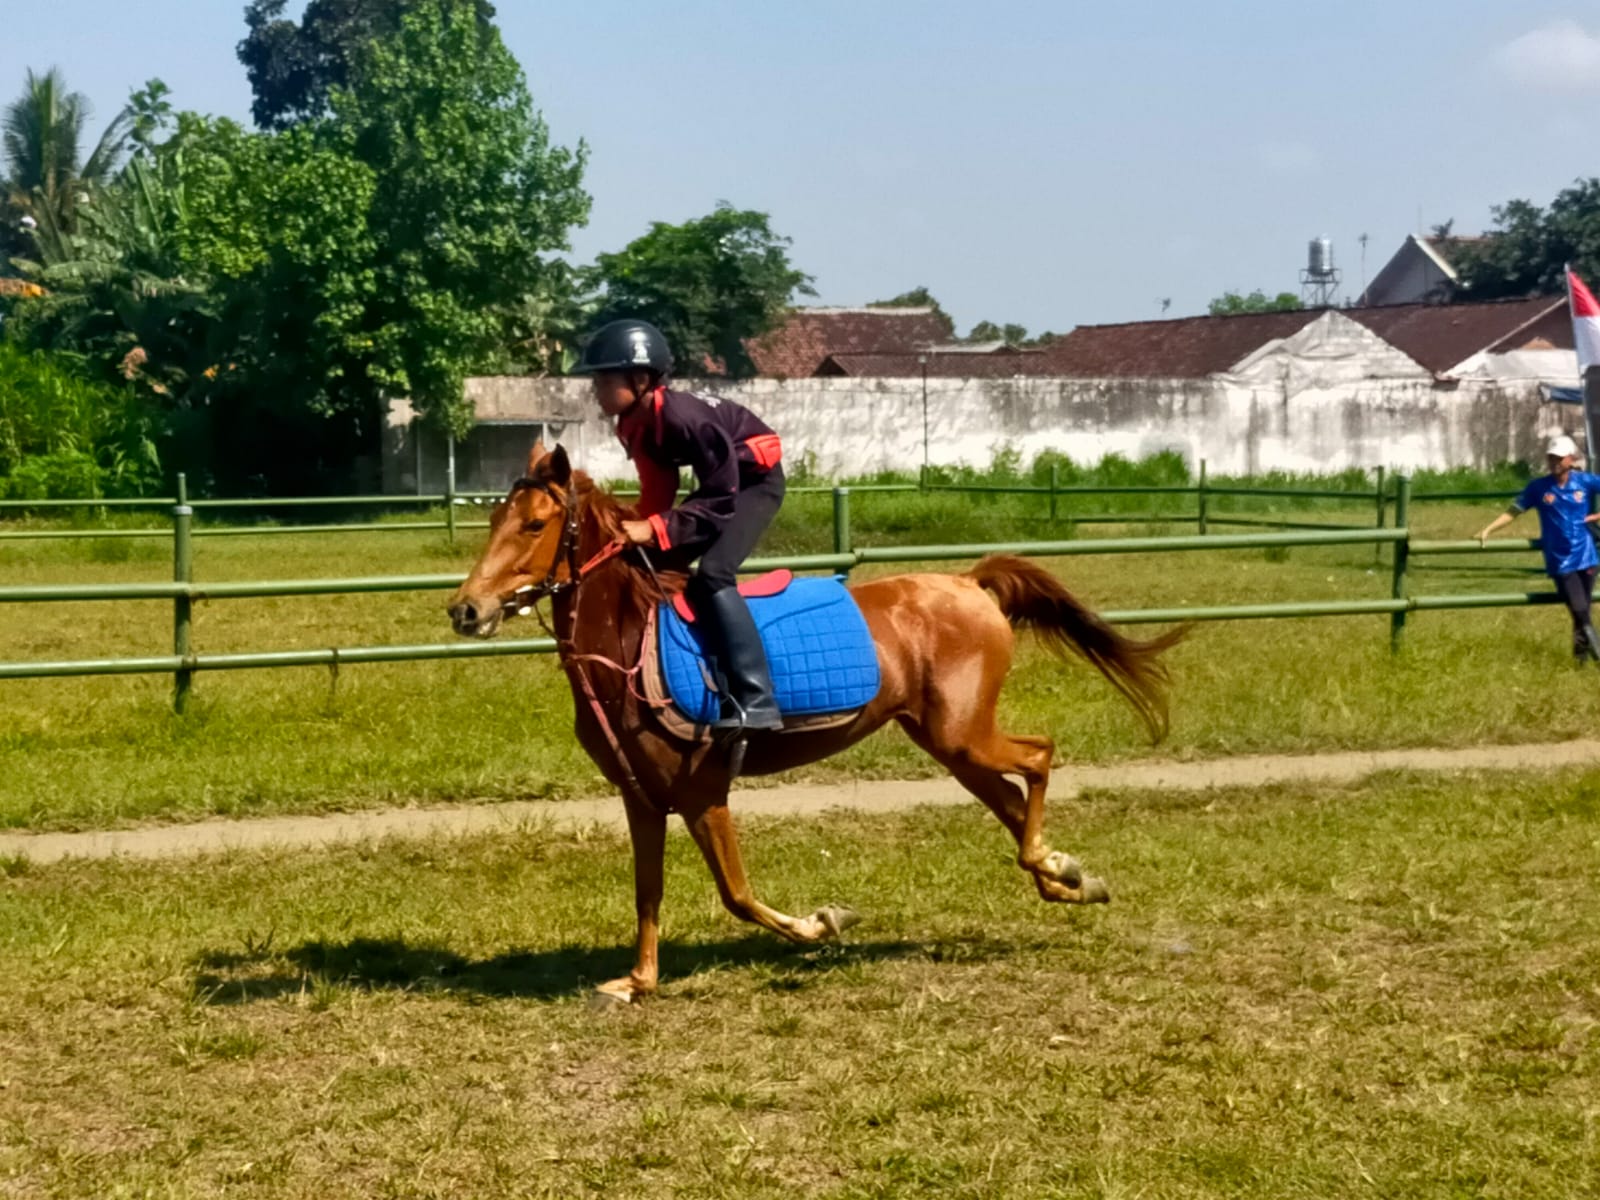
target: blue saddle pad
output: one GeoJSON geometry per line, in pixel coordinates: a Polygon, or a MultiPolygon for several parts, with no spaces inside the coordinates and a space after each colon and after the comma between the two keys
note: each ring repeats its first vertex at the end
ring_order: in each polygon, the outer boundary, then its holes
{"type": "MultiPolygon", "coordinates": [[[[779,709],[790,717],[839,713],[865,707],[879,692],[880,676],[875,646],[861,611],[839,578],[795,578],[784,591],[774,596],[746,599],[767,654],[779,709]]],[[[710,677],[698,631],[680,617],[669,602],[658,607],[658,654],[667,692],[677,709],[692,721],[706,725],[719,716],[719,698],[707,683],[710,677]]]]}

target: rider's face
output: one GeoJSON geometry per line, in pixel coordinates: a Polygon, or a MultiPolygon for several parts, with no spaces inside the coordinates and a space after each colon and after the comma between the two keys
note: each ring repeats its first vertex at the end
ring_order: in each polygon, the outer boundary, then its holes
{"type": "Polygon", "coordinates": [[[601,371],[592,376],[592,390],[601,409],[608,416],[616,417],[625,413],[635,405],[648,386],[649,376],[642,372],[601,371]]]}

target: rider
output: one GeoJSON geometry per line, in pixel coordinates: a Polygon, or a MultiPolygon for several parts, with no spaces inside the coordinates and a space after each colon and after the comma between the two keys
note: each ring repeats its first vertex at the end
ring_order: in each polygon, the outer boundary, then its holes
{"type": "Polygon", "coordinates": [[[593,375],[593,392],[604,414],[617,419],[616,431],[640,474],[639,520],[623,521],[621,537],[627,542],[700,559],[685,589],[705,643],[727,684],[716,729],[776,729],[782,724],[761,639],[737,585],[736,573],[780,508],[786,490],[779,437],[747,408],[723,398],[673,390],[667,386],[674,362],[663,334],[647,322],[624,318],[601,327],[589,340],[573,373],[593,375]],[[680,465],[691,467],[698,486],[676,507],[680,465]]]}

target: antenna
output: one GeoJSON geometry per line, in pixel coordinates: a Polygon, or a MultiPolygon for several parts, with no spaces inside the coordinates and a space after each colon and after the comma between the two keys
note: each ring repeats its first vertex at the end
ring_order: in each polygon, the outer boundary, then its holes
{"type": "Polygon", "coordinates": [[[1363,232],[1357,237],[1361,250],[1360,254],[1361,286],[1361,301],[1365,302],[1367,287],[1366,254],[1369,237],[1367,233],[1363,232]]]}

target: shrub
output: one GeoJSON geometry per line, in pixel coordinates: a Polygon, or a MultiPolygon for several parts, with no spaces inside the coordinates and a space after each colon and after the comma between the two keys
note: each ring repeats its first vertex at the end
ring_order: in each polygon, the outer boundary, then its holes
{"type": "Polygon", "coordinates": [[[0,341],[0,496],[23,499],[68,498],[140,494],[159,485],[159,465],[152,437],[152,419],[130,389],[91,379],[71,356],[26,351],[12,343],[0,341]]]}

